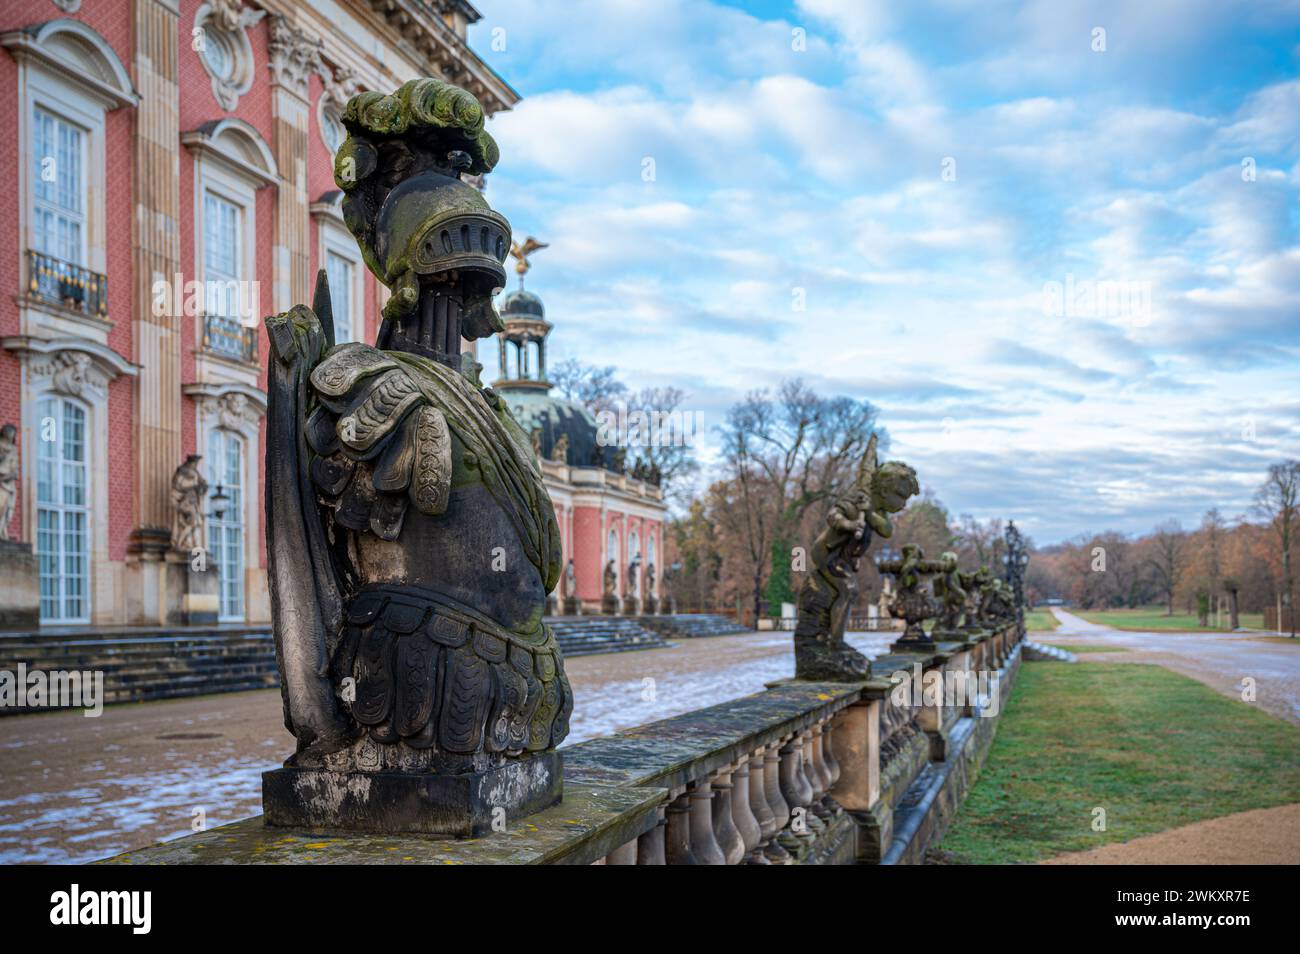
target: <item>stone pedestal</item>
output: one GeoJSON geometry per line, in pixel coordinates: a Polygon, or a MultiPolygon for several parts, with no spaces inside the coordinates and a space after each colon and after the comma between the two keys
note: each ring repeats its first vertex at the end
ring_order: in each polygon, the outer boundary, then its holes
{"type": "Polygon", "coordinates": [[[291,828],[324,829],[391,834],[413,833],[479,837],[497,828],[516,825],[520,819],[561,802],[563,787],[560,753],[552,750],[483,771],[463,774],[403,773],[344,773],[318,769],[282,768],[263,773],[263,809],[268,826],[291,828]]]}
{"type": "Polygon", "coordinates": [[[602,596],[601,605],[601,614],[613,616],[618,614],[618,599],[613,593],[607,593],[602,596]]]}
{"type": "Polygon", "coordinates": [[[937,648],[937,642],[932,634],[924,634],[920,636],[910,636],[906,635],[892,643],[890,651],[894,653],[933,653],[937,648]]]}
{"type": "Polygon", "coordinates": [[[29,630],[39,627],[40,603],[39,574],[38,563],[31,544],[14,541],[0,541],[0,630],[29,630]]]}
{"type": "Polygon", "coordinates": [[[628,595],[623,599],[623,615],[628,616],[635,616],[639,615],[638,601],[636,597],[628,595]]]}
{"type": "Polygon", "coordinates": [[[546,603],[546,615],[554,616],[559,614],[559,599],[557,595],[553,593],[547,596],[546,603]]]}
{"type": "Polygon", "coordinates": [[[202,570],[196,569],[188,555],[174,551],[167,556],[166,567],[167,584],[166,621],[167,625],[212,625],[217,623],[219,612],[219,576],[216,566],[208,562],[202,570]]]}
{"type": "Polygon", "coordinates": [[[580,615],[580,601],[574,596],[569,596],[564,599],[564,607],[563,611],[565,616],[575,616],[580,615]]]}
{"type": "Polygon", "coordinates": [[[656,615],[658,612],[658,602],[654,596],[647,596],[644,601],[643,610],[643,615],[656,615]]]}

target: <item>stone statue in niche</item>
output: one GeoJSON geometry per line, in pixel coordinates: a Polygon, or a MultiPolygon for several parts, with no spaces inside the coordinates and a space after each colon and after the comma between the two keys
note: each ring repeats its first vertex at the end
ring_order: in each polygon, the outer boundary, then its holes
{"type": "Polygon", "coordinates": [[[171,488],[174,510],[172,544],[175,549],[191,554],[206,549],[206,521],[204,507],[209,486],[199,470],[198,464],[203,458],[198,454],[190,454],[174,473],[171,482],[171,488]]]}
{"type": "Polygon", "coordinates": [[[825,527],[812,546],[812,568],[803,581],[797,597],[797,621],[794,636],[797,679],[817,681],[856,681],[870,677],[870,661],[844,640],[848,612],[856,597],[856,573],[874,534],[888,539],[894,531],[888,515],[902,510],[910,497],[920,492],[914,469],[902,462],[890,461],[880,465],[877,460],[877,437],[873,433],[862,458],[852,487],[833,505],[825,527]]]}
{"type": "Polygon", "coordinates": [[[17,430],[14,424],[6,423],[0,429],[0,541],[10,541],[10,528],[17,500],[17,484],[19,476],[19,456],[17,444],[17,430]]]}
{"type": "Polygon", "coordinates": [[[643,610],[646,615],[655,615],[658,611],[658,600],[655,594],[656,572],[654,562],[647,562],[644,577],[644,603],[643,610]]]}
{"type": "Polygon", "coordinates": [[[578,615],[579,607],[577,592],[576,570],[573,559],[569,559],[564,574],[564,588],[565,592],[563,606],[564,615],[578,615]]]}
{"type": "Polygon", "coordinates": [[[602,614],[609,615],[616,615],[618,610],[618,604],[616,592],[618,583],[618,573],[615,561],[610,558],[605,567],[603,573],[602,614]]]}
{"type": "Polygon", "coordinates": [[[409,81],[390,96],[368,91],[349,99],[342,121],[349,135],[335,156],[343,215],[371,271],[390,289],[375,347],[356,342],[335,345],[327,279],[320,272],[313,309],[302,305],[266,320],[270,343],[266,500],[270,588],[286,721],[298,748],[283,768],[264,775],[264,804],[269,824],[478,835],[489,831],[496,808],[513,820],[559,801],[563,787],[557,745],[567,736],[572,697],[559,647],[542,613],[562,571],[560,533],[532,443],[498,395],[480,385],[460,342],[503,330],[492,296],[506,282],[503,264],[511,239],[510,226],[461,175],[489,172],[499,157],[478,102],[468,92],[434,78],[409,81]]]}
{"type": "Polygon", "coordinates": [[[552,448],[550,458],[553,462],[566,463],[569,443],[569,439],[567,434],[561,434],[552,448]]]}

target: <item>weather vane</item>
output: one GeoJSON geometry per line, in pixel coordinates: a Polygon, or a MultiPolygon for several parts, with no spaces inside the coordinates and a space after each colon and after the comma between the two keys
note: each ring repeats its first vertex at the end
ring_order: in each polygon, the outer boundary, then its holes
{"type": "Polygon", "coordinates": [[[541,242],[529,235],[522,244],[512,243],[509,254],[517,260],[515,269],[519,277],[520,287],[523,288],[524,276],[531,266],[528,260],[528,256],[538,250],[548,247],[548,243],[541,242]]]}

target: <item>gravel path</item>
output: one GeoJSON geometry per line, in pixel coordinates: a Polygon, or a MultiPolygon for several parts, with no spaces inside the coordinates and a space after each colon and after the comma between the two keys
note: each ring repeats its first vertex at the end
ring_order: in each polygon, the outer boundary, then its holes
{"type": "Polygon", "coordinates": [[[1042,863],[1054,865],[1099,865],[1300,864],[1300,803],[1241,812],[1086,851],[1061,855],[1042,863]]]}
{"type": "MultiPolygon", "coordinates": [[[[208,828],[260,812],[260,774],[280,764],[292,750],[292,738],[283,727],[279,690],[260,691],[107,707],[100,718],[86,719],[79,711],[0,717],[0,863],[88,861],[191,832],[200,809],[208,828]]],[[[761,633],[680,641],[670,648],[575,658],[565,662],[576,696],[569,744],[764,690],[764,683],[794,675],[790,633],[761,633]]],[[[851,635],[850,641],[869,656],[881,653],[895,633],[851,635]]]]}
{"type": "Polygon", "coordinates": [[[1101,662],[1160,664],[1173,671],[1197,680],[1230,697],[1241,700],[1248,680],[1253,680],[1254,705],[1275,716],[1300,726],[1300,646],[1264,641],[1247,634],[1227,633],[1129,632],[1089,622],[1064,610],[1052,608],[1062,626],[1053,632],[1033,634],[1036,640],[1066,647],[1077,644],[1123,648],[1125,652],[1113,654],[1089,653],[1086,659],[1101,662]]]}

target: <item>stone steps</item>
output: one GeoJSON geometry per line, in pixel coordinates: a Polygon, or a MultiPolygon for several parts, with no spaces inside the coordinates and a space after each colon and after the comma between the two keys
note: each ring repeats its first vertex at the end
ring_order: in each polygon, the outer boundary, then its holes
{"type": "MultiPolygon", "coordinates": [[[[275,687],[279,684],[273,637],[268,627],[171,631],[155,628],[12,633],[0,635],[0,669],[16,673],[19,662],[30,670],[96,671],[104,673],[104,703],[120,703],[275,687]]],[[[564,655],[572,657],[669,646],[659,633],[640,626],[635,620],[621,617],[570,617],[552,619],[564,655]]],[[[22,707],[2,707],[0,716],[30,711],[22,707]]]]}
{"type": "Polygon", "coordinates": [[[563,654],[568,657],[655,648],[663,648],[669,645],[660,633],[642,626],[635,618],[621,617],[590,616],[586,617],[548,617],[547,621],[554,630],[563,654]]]}
{"type": "Polygon", "coordinates": [[[753,632],[729,617],[716,614],[696,614],[695,613],[637,617],[637,621],[644,626],[655,630],[665,636],[680,638],[700,638],[747,633],[753,632]]]}
{"type": "Polygon", "coordinates": [[[1025,658],[1032,661],[1057,661],[1071,663],[1076,663],[1078,659],[1077,655],[1062,649],[1052,646],[1026,640],[1023,643],[1025,658]]]}

